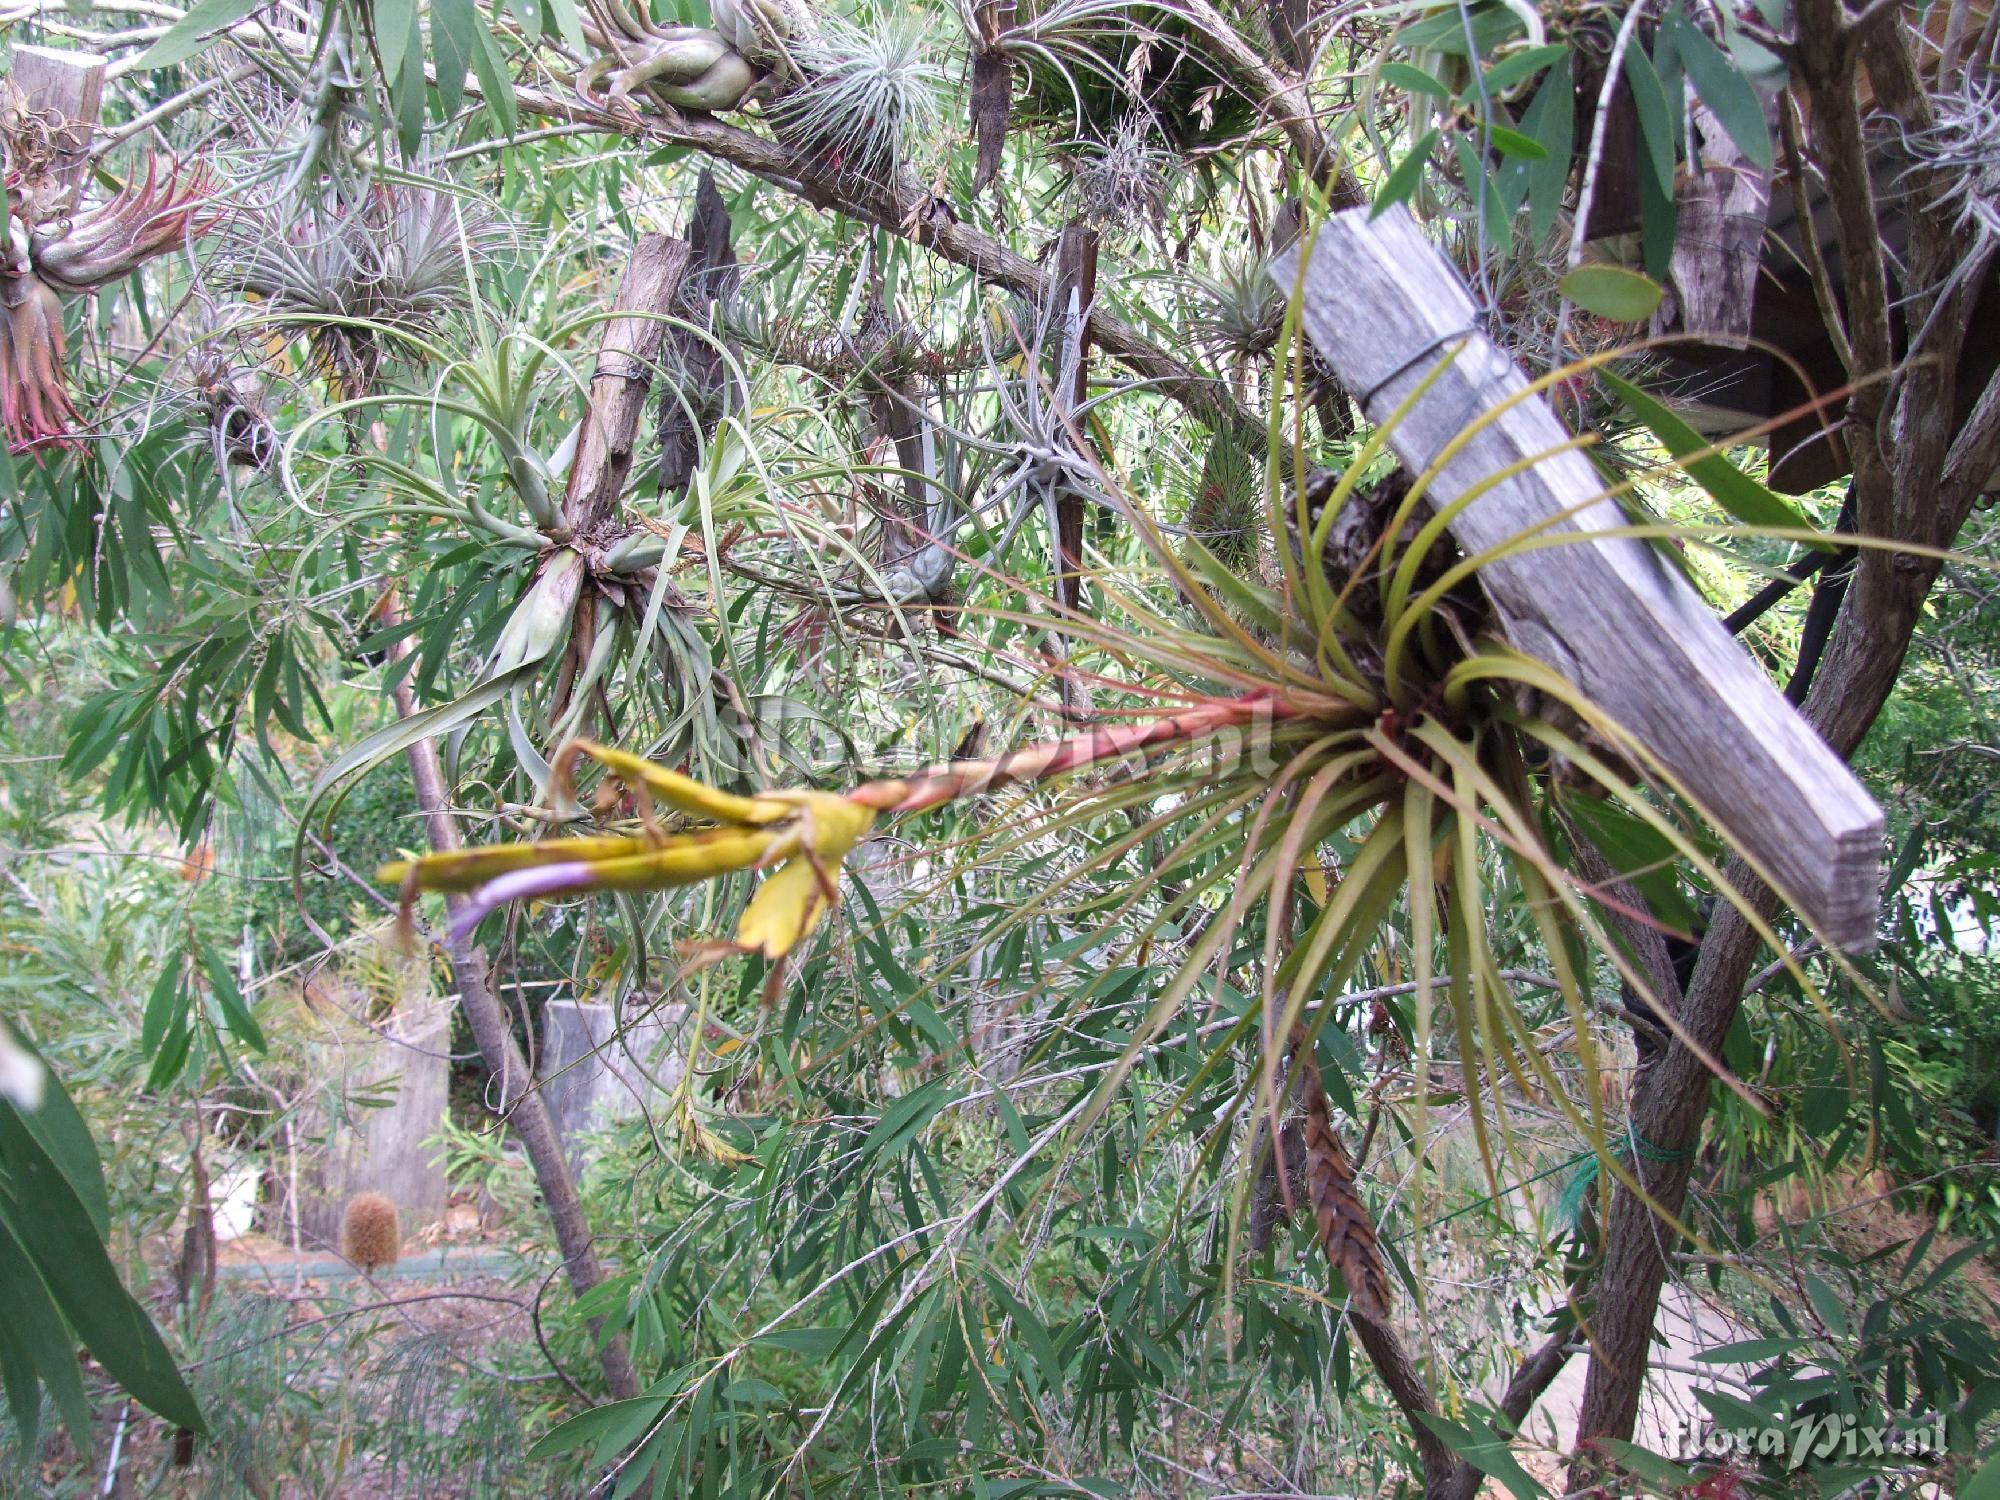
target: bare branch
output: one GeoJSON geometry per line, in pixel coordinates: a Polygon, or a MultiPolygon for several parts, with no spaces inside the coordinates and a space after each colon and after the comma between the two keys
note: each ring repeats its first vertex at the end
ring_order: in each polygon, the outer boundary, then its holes
{"type": "MultiPolygon", "coordinates": [[[[817,207],[871,222],[974,272],[982,282],[1002,287],[1042,306],[1050,299],[1051,277],[1039,265],[959,220],[950,204],[929,194],[907,175],[890,186],[847,177],[836,182],[781,145],[710,116],[666,111],[642,116],[617,116],[553,94],[522,88],[515,92],[516,105],[525,113],[600,126],[606,131],[699,150],[798,196],[817,207]]],[[[1211,427],[1229,429],[1250,440],[1262,441],[1264,421],[1235,400],[1224,380],[1204,374],[1146,339],[1130,324],[1099,308],[1092,313],[1092,336],[1097,347],[1211,427]]],[[[467,93],[478,93],[477,77],[467,80],[467,93]]]]}

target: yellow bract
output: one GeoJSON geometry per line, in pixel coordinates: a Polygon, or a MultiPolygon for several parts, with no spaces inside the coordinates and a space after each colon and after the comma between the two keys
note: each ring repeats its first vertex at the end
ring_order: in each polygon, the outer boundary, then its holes
{"type": "Polygon", "coordinates": [[[570,768],[579,753],[600,761],[640,796],[647,833],[636,837],[589,836],[448,852],[383,866],[377,878],[413,889],[472,894],[456,918],[468,931],[487,912],[509,901],[609,890],[651,890],[691,884],[732,872],[778,866],[755,894],[740,918],[735,942],[719,949],[754,952],[772,961],[781,958],[812,932],[836,899],[840,863],[870,829],[876,813],[838,794],[814,791],[773,791],[747,797],[720,791],[633,755],[586,741],[575,741],[560,751],[552,767],[557,806],[573,805],[570,768]],[[660,830],[648,804],[651,798],[712,825],[668,834],[660,830]]]}
{"type": "Polygon", "coordinates": [[[635,755],[586,740],[574,740],[559,751],[555,765],[563,794],[568,792],[568,766],[576,753],[587,754],[615,773],[629,785],[661,800],[681,813],[719,823],[765,825],[788,816],[790,809],[780,796],[745,797],[723,792],[635,755]]]}
{"type": "Polygon", "coordinates": [[[735,945],[771,960],[782,957],[811,933],[837,898],[836,884],[841,861],[873,824],[874,812],[831,793],[804,792],[780,794],[798,805],[801,823],[802,850],[767,879],[741,915],[735,945]]]}

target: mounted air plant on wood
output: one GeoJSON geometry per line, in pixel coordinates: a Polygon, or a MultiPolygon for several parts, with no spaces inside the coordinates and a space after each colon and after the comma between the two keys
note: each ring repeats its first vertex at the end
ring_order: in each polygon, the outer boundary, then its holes
{"type": "MultiPolygon", "coordinates": [[[[1365,209],[1323,228],[1307,273],[1306,325],[1377,424],[1341,475],[1308,476],[1281,436],[1272,444],[1265,527],[1282,538],[1272,579],[1251,583],[1193,536],[1174,542],[1084,452],[1060,448],[1060,483],[1123,517],[1196,617],[1194,624],[1111,582],[1101,616],[1064,617],[1072,669],[1088,672],[1097,719],[1079,731],[1016,751],[833,788],[722,792],[624,753],[582,744],[557,755],[547,838],[407,862],[383,873],[407,889],[461,893],[460,935],[509,901],[632,894],[724,878],[752,886],[739,918],[682,946],[692,966],[743,953],[765,964],[768,997],[811,960],[810,938],[836,908],[844,859],[885,824],[917,843],[923,815],[961,804],[987,823],[983,859],[1104,818],[1121,829],[1077,868],[1055,873],[981,934],[991,944],[1083,902],[1094,872],[1138,850],[1159,851],[1086,905],[1106,952],[1050,1003],[1049,1027],[1078,1026],[1155,944],[1177,954],[1060,1129],[1074,1143],[1183,1026],[1200,1036],[1199,1063],[1166,1087],[1168,1112],[1201,1103],[1204,1166],[1181,1190],[1234,1177],[1232,1221],[1240,1225],[1258,1188],[1239,1145],[1246,1116],[1284,1140],[1288,1095],[1302,1100],[1300,1172],[1280,1160],[1279,1200],[1308,1205],[1352,1328],[1405,1413],[1437,1495],[1463,1467],[1423,1420],[1438,1412],[1397,1332],[1398,1303],[1424,1292],[1387,1265],[1337,1110],[1363,1109],[1320,1046],[1363,1019],[1345,996],[1392,915],[1409,935],[1411,1098],[1397,1100],[1423,1161],[1429,1111],[1449,1106],[1470,1130],[1494,1192],[1520,1100],[1548,1109],[1600,1159],[1600,1181],[1638,1189],[1641,1173],[1605,1103],[1593,970],[1609,967],[1639,998],[1659,998],[1651,971],[1616,930],[1624,911],[1577,847],[1597,805],[1636,823],[1784,952],[1775,930],[1707,851],[1713,830],[1774,872],[1833,944],[1861,944],[1873,927],[1863,903],[1875,810],[1741,661],[1703,656],[1713,624],[1659,559],[1603,505],[1601,484],[1519,375],[1464,323],[1463,291],[1399,214],[1369,225],[1365,209]],[[1550,967],[1551,1005],[1538,1017],[1520,1002],[1501,964],[1496,926],[1509,911],[1531,927],[1550,967]],[[584,753],[605,763],[620,796],[600,796],[595,827],[569,775],[584,753]],[[1616,595],[1630,600],[1624,619],[1578,631],[1573,612],[1616,595]],[[1606,655],[1691,650],[1674,664],[1599,670],[1606,655]],[[1811,786],[1810,830],[1776,787],[1811,786]],[[1758,714],[1758,745],[1727,738],[1736,713],[1758,714]],[[1780,832],[1744,798],[1780,805],[1795,824],[1780,832]],[[1404,461],[1403,478],[1364,485],[1391,451],[1404,461]]],[[[1664,1000],[1660,1025],[1690,1045],[1664,1000]]],[[[1039,472],[1018,449],[1021,484],[1039,472]]]]}
{"type": "Polygon", "coordinates": [[[162,181],[155,161],[148,157],[143,181],[126,186],[110,200],[72,214],[63,209],[69,191],[56,185],[48,138],[63,122],[53,124],[23,107],[16,91],[6,111],[7,256],[0,274],[0,416],[12,452],[28,452],[63,443],[78,415],[69,393],[62,306],[57,294],[85,295],[128,276],[147,261],[172,252],[214,222],[215,214],[205,207],[214,189],[202,167],[170,166],[162,181]]]}
{"type": "Polygon", "coordinates": [[[583,35],[603,52],[576,79],[576,92],[593,101],[598,81],[608,82],[608,102],[613,108],[632,109],[630,97],[636,90],[672,107],[711,112],[733,110],[758,81],[758,70],[720,30],[684,25],[654,26],[645,15],[628,12],[621,0],[592,0],[583,35]]]}
{"type": "Polygon", "coordinates": [[[1017,4],[1012,20],[981,51],[1010,59],[1014,66],[1013,117],[1020,125],[1108,139],[1135,110],[1152,115],[1167,146],[1184,155],[1243,133],[1254,123],[1260,105],[1229,84],[1199,40],[1201,21],[1169,0],[1133,5],[1120,0],[1053,0],[1039,5],[1017,4]]]}

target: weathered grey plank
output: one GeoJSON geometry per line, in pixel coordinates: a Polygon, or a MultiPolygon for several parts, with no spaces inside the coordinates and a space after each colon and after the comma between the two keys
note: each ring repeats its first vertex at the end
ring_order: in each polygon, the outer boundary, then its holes
{"type": "MultiPolygon", "coordinates": [[[[1610,537],[1510,556],[1488,564],[1480,575],[1514,645],[1559,670],[1683,780],[1731,836],[1765,866],[1782,894],[1832,942],[1852,951],[1875,938],[1882,815],[1846,766],[1824,745],[1682,579],[1642,540],[1610,537]]],[[[1465,347],[1389,437],[1389,445],[1411,472],[1422,472],[1480,413],[1523,389],[1525,375],[1477,329],[1476,310],[1459,276],[1406,211],[1398,207],[1371,221],[1365,208],[1333,214],[1320,228],[1304,278],[1302,315],[1307,332],[1348,389],[1363,395],[1366,416],[1379,424],[1458,343],[1465,347]]],[[[1574,450],[1548,456],[1468,504],[1451,529],[1467,554],[1481,553],[1560,513],[1576,511],[1557,528],[1588,533],[1622,525],[1590,462],[1574,450]]],[[[1442,506],[1509,465],[1552,451],[1570,437],[1544,402],[1530,397],[1487,425],[1446,464],[1431,490],[1442,506]]],[[[1297,248],[1276,260],[1272,274],[1288,293],[1298,281],[1297,248]]]]}
{"type": "Polygon", "coordinates": [[[29,110],[51,114],[68,124],[56,137],[58,160],[51,174],[63,190],[63,210],[73,206],[77,189],[88,164],[87,152],[99,115],[107,60],[91,54],[22,44],[13,49],[9,78],[21,91],[29,110]]]}
{"type": "Polygon", "coordinates": [[[690,254],[688,243],[654,233],[639,239],[620,285],[614,307],[622,315],[605,321],[582,428],[564,503],[565,520],[573,533],[588,540],[596,528],[614,516],[630,469],[641,418],[668,327],[661,317],[670,312],[690,254]]]}
{"type": "Polygon", "coordinates": [[[1756,286],[1770,197],[1770,174],[1749,161],[1706,106],[1693,100],[1689,117],[1701,140],[1701,171],[1690,176],[1682,190],[1665,297],[1650,328],[1655,337],[1676,334],[1696,335],[1710,343],[1745,349],[1751,332],[1756,286]]]}
{"type": "Polygon", "coordinates": [[[541,1093],[575,1170],[582,1168],[585,1134],[642,1113],[657,1102],[657,1094],[676,1085],[682,1074],[681,1045],[688,1013],[685,1005],[669,1004],[626,1015],[623,1036],[613,1006],[603,1003],[553,999],[544,1006],[542,1020],[541,1093]]]}

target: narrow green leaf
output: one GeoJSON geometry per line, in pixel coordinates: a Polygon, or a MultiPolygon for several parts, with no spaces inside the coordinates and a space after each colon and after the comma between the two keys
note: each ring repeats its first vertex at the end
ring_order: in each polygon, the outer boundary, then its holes
{"type": "Polygon", "coordinates": [[[1378,74],[1382,80],[1408,92],[1427,95],[1448,101],[1453,98],[1453,91],[1445,84],[1427,72],[1407,63],[1391,61],[1383,64],[1378,74]]]}
{"type": "Polygon", "coordinates": [[[123,1287],[87,1210],[61,1172],[11,1109],[0,1111],[0,1210],[62,1313],[104,1369],[136,1399],[170,1421],[199,1433],[207,1430],[202,1414],[148,1315],[123,1287]]]}
{"type": "Polygon", "coordinates": [[[145,1086],[150,1091],[159,1092],[171,1085],[184,1069],[191,1053],[194,1034],[190,1019],[190,1007],[183,991],[181,1005],[176,1013],[157,1053],[154,1057],[145,1086]]]}
{"type": "Polygon", "coordinates": [[[1718,1424],[1734,1427],[1747,1427],[1756,1429],[1773,1424],[1773,1415],[1757,1406],[1720,1390],[1699,1389],[1694,1392],[1696,1398],[1711,1414],[1718,1424]]]}
{"type": "Polygon", "coordinates": [[[1694,1357],[1698,1363],[1735,1364],[1761,1364],[1786,1353],[1809,1347],[1811,1341],[1797,1338],[1756,1338],[1737,1342],[1698,1352],[1694,1357]]]}
{"type": "Polygon", "coordinates": [[[1673,198],[1677,139],[1672,124],[1672,111],[1657,71],[1643,47],[1635,44],[1628,47],[1625,54],[1624,71],[1633,96],[1645,162],[1651,167],[1655,184],[1668,199],[1673,198]]]}
{"type": "Polygon", "coordinates": [[[405,53],[416,31],[416,0],[373,0],[368,9],[369,23],[380,59],[384,80],[392,86],[401,75],[405,53]]]}
{"type": "Polygon", "coordinates": [[[4,1210],[0,1210],[0,1299],[8,1313],[0,1322],[0,1372],[4,1372],[9,1403],[14,1414],[22,1451],[31,1453],[39,1416],[39,1384],[46,1385],[60,1417],[80,1449],[89,1447],[90,1411],[75,1350],[76,1342],[33,1264],[7,1224],[4,1210]]]}
{"type": "Polygon", "coordinates": [[[574,50],[581,50],[585,45],[576,0],[549,0],[550,13],[563,40],[574,50]]]}
{"type": "Polygon", "coordinates": [[[196,4],[137,60],[133,67],[142,70],[160,69],[180,63],[203,50],[210,34],[234,25],[254,12],[266,0],[199,0],[196,4]]]}
{"type": "Polygon", "coordinates": [[[752,1343],[807,1355],[816,1359],[828,1358],[841,1345],[848,1331],[842,1328],[799,1328],[778,1330],[758,1336],[752,1343]]]}
{"type": "Polygon", "coordinates": [[[1670,272],[1672,255],[1677,235],[1679,205],[1675,192],[1670,188],[1662,188],[1648,171],[1637,174],[1640,215],[1640,232],[1645,274],[1662,281],[1670,272]]]}
{"type": "Polygon", "coordinates": [[[1912,1294],[1912,1298],[1919,1301],[1957,1271],[1962,1266],[1979,1254],[1990,1252],[1996,1243],[1990,1238],[1960,1248],[1938,1264],[1912,1294]]]}
{"type": "Polygon", "coordinates": [[[1996,1453],[1974,1474],[1960,1486],[1956,1493],[1959,1500],[2000,1500],[2000,1453],[1996,1453]]]}
{"type": "Polygon", "coordinates": [[[653,1393],[595,1407],[561,1423],[546,1433],[529,1448],[527,1456],[531,1461],[549,1458],[629,1429],[632,1437],[642,1432],[666,1410],[673,1400],[672,1393],[653,1393]]]}
{"type": "MultiPolygon", "coordinates": [[[[1654,434],[1668,451],[1727,514],[1746,525],[1809,529],[1808,520],[1780,497],[1743,472],[1718,453],[1699,459],[1688,458],[1712,445],[1655,398],[1605,369],[1599,375],[1633,414],[1654,434]]],[[[1808,544],[1831,551],[1832,543],[1818,542],[1808,544]]]]}
{"type": "Polygon", "coordinates": [[[1592,1441],[1621,1467],[1645,1482],[1666,1491],[1677,1491],[1695,1483],[1696,1476],[1689,1470],[1630,1442],[1607,1438],[1599,1438],[1592,1441]]]}
{"type": "Polygon", "coordinates": [[[392,86],[391,101],[397,126],[398,145],[405,159],[413,158],[421,145],[428,85],[423,68],[423,51],[416,13],[412,8],[409,18],[400,71],[392,86]]]}
{"type": "Polygon", "coordinates": [[[1547,75],[1531,106],[1536,122],[1531,131],[1547,152],[1546,158],[1528,165],[1529,231],[1534,244],[1545,242],[1559,214],[1570,173],[1575,121],[1573,59],[1567,57],[1547,75]]]}
{"type": "Polygon", "coordinates": [[[446,117],[455,114],[463,100],[464,83],[470,67],[480,23],[474,0],[433,0],[430,11],[432,56],[436,71],[436,82],[446,117]]]}
{"type": "Polygon", "coordinates": [[[1508,156],[1528,161],[1538,161],[1547,157],[1548,151],[1544,145],[1521,131],[1496,124],[1487,126],[1487,133],[1493,148],[1508,156]]]}
{"type": "Polygon", "coordinates": [[[1672,39],[1696,92],[1752,165],[1767,171],[1773,166],[1773,145],[1763,102],[1751,82],[1716,46],[1707,35],[1677,12],[1668,14],[1661,26],[1672,39]]]}
{"type": "Polygon", "coordinates": [[[484,99],[504,135],[511,136],[518,132],[519,118],[512,80],[509,76],[490,32],[483,26],[475,25],[472,34],[472,66],[479,79],[484,99]]]}
{"type": "Polygon", "coordinates": [[[1648,277],[1623,267],[1600,263],[1591,263],[1576,267],[1561,278],[1559,290],[1578,306],[1600,317],[1619,323],[1636,323],[1648,319],[1661,301],[1663,289],[1648,277]]]}
{"type": "Polygon", "coordinates": [[[1506,1440],[1491,1429],[1478,1433],[1436,1416],[1419,1412],[1418,1416],[1451,1450],[1477,1470],[1499,1481],[1519,1500],[1538,1500],[1548,1492],[1525,1471],[1514,1457],[1506,1440]]]}
{"type": "Polygon", "coordinates": [[[1570,50],[1565,43],[1554,43],[1535,47],[1528,47],[1507,54],[1487,69],[1484,80],[1487,93],[1497,95],[1530,78],[1544,69],[1568,57],[1570,50]]]}
{"type": "Polygon", "coordinates": [[[227,963],[210,946],[203,944],[200,955],[203,969],[210,981],[212,992],[233,1034],[241,1038],[257,1052],[262,1053],[267,1050],[266,1041],[227,963]]]}
{"type": "Polygon", "coordinates": [[[1372,207],[1371,217],[1378,216],[1389,208],[1408,199],[1415,192],[1431,153],[1440,136],[1439,130],[1435,126],[1425,132],[1412,146],[1408,153],[1387,176],[1377,194],[1372,207]]]}
{"type": "MultiPolygon", "coordinates": [[[[10,1112],[41,1146],[61,1172],[84,1207],[101,1238],[109,1234],[109,1201],[97,1148],[82,1117],[52,1069],[46,1072],[43,1098],[38,1110],[21,1111],[9,1102],[0,1101],[0,1109],[10,1112]]],[[[33,1046],[6,1022],[0,1022],[23,1050],[41,1060],[33,1046]]]]}

